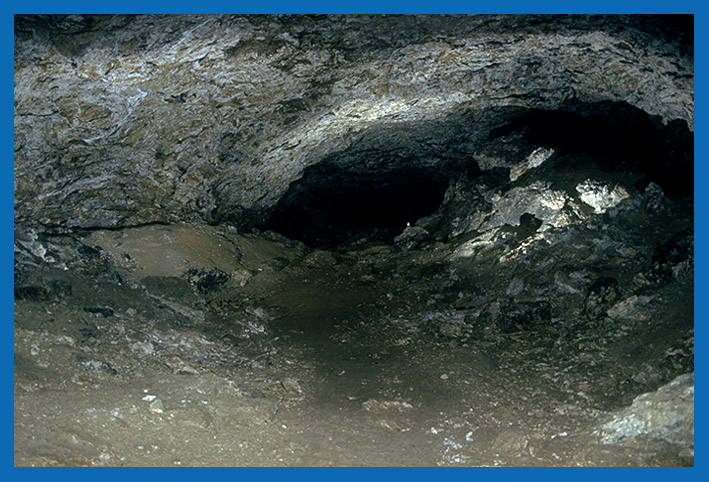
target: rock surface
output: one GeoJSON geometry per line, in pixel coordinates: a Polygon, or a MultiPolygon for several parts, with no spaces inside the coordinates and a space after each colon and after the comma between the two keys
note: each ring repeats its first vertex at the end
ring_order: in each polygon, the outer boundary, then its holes
{"type": "Polygon", "coordinates": [[[694,129],[692,34],[658,17],[580,16],[115,16],[16,16],[15,21],[15,221],[60,231],[70,228],[115,228],[155,222],[195,221],[232,222],[245,226],[262,225],[290,184],[302,177],[306,169],[334,156],[340,164],[355,156],[357,174],[400,169],[402,163],[457,170],[456,163],[472,156],[491,131],[531,109],[578,111],[591,102],[620,100],[666,122],[678,120],[694,129]]]}
{"type": "Polygon", "coordinates": [[[632,405],[614,416],[612,420],[603,425],[598,431],[602,438],[603,443],[610,444],[622,442],[640,437],[644,437],[662,440],[682,446],[688,454],[694,454],[694,373],[681,376],[654,392],[641,395],[634,400],[632,405]]]}
{"type": "Polygon", "coordinates": [[[693,124],[693,34],[684,17],[602,16],[18,16],[15,20],[15,92],[14,437],[16,466],[336,466],[693,466],[694,281],[693,124]]]}

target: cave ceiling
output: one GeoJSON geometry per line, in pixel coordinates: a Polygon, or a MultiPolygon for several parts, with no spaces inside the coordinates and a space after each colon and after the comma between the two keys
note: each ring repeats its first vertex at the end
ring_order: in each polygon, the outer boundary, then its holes
{"type": "Polygon", "coordinates": [[[561,111],[584,116],[601,105],[624,105],[644,113],[656,130],[679,123],[684,132],[694,131],[692,21],[680,16],[406,15],[383,16],[223,15],[56,16],[40,15],[15,17],[14,100],[15,221],[57,233],[78,228],[112,228],[182,221],[228,222],[243,228],[263,227],[290,187],[312,169],[335,166],[334,172],[377,179],[404,174],[415,186],[418,173],[435,172],[437,183],[444,184],[457,173],[476,168],[476,154],[493,133],[519,121],[545,121],[529,113],[561,111]]]}

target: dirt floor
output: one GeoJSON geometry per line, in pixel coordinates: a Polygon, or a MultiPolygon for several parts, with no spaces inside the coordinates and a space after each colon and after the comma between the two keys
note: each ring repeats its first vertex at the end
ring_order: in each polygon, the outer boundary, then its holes
{"type": "MultiPolygon", "coordinates": [[[[597,429],[618,410],[629,405],[637,395],[657,389],[678,374],[693,371],[693,315],[686,297],[694,285],[691,273],[656,289],[652,296],[627,298],[636,307],[628,317],[590,319],[571,306],[588,295],[573,293],[576,285],[593,282],[581,269],[558,281],[569,297],[527,297],[535,273],[518,281],[498,265],[454,257],[459,245],[436,243],[412,250],[376,243],[334,252],[313,250],[271,234],[254,236],[209,226],[155,226],[40,239],[29,237],[25,244],[40,262],[16,264],[15,309],[15,466],[693,466],[693,453],[665,440],[636,438],[617,444],[603,443],[597,429]],[[502,282],[502,296],[490,297],[502,282]]],[[[629,261],[623,265],[628,277],[647,268],[629,261]]]]}

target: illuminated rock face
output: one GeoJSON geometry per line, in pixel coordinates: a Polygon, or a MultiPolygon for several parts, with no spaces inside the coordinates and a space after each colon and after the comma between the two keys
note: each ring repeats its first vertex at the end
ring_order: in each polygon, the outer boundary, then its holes
{"type": "MultiPolygon", "coordinates": [[[[118,227],[181,221],[229,222],[241,228],[268,227],[293,209],[288,200],[299,202],[298,189],[313,193],[318,183],[356,191],[415,192],[426,192],[431,205],[406,214],[414,219],[395,219],[396,229],[434,211],[451,179],[477,172],[490,162],[490,138],[510,140],[498,132],[518,120],[554,111],[600,119],[619,105],[646,113],[647,136],[673,141],[672,131],[693,131],[693,39],[679,19],[654,17],[481,16],[17,16],[15,23],[15,222],[54,232],[75,228],[118,227]],[[340,177],[332,183],[327,172],[340,177]],[[430,189],[420,188],[429,179],[430,189]]],[[[538,142],[520,155],[529,156],[545,143],[538,142]]],[[[591,145],[606,132],[591,131],[591,145]]],[[[628,127],[610,124],[608,133],[628,127]]],[[[318,204],[310,193],[306,202],[318,204]]],[[[412,205],[411,197],[399,202],[412,205]]]]}
{"type": "Polygon", "coordinates": [[[319,465],[371,466],[693,466],[694,277],[693,128],[693,31],[687,17],[373,16],[18,16],[15,21],[14,465],[204,466],[319,465]]]}

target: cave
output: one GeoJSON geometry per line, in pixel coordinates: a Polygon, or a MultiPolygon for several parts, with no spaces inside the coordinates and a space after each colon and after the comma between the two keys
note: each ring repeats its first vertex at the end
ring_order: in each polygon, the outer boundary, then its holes
{"type": "Polygon", "coordinates": [[[300,180],[293,183],[279,202],[265,227],[314,247],[331,249],[357,237],[391,242],[412,221],[434,213],[441,203],[450,177],[433,170],[429,172],[410,168],[395,170],[377,175],[357,173],[322,163],[314,169],[308,168],[300,180]]]}
{"type": "Polygon", "coordinates": [[[16,466],[439,466],[694,466],[694,79],[692,15],[17,15],[14,19],[14,462],[16,466]]]}
{"type": "MultiPolygon", "coordinates": [[[[361,140],[346,151],[335,153],[304,170],[301,178],[291,183],[261,228],[274,231],[317,248],[334,249],[341,245],[359,241],[378,241],[392,244],[405,227],[435,213],[442,204],[445,192],[453,180],[462,176],[473,178],[483,173],[473,158],[455,148],[456,140],[450,138],[437,149],[432,149],[425,139],[409,139],[408,148],[401,149],[396,132],[391,139],[377,137],[376,142],[361,140]],[[360,142],[369,146],[364,149],[357,147],[360,142]]],[[[488,134],[488,142],[516,134],[520,136],[520,142],[553,149],[557,158],[549,162],[548,169],[560,171],[576,166],[580,169],[596,168],[604,172],[634,172],[637,177],[634,187],[644,189],[652,182],[660,186],[669,197],[682,198],[693,197],[693,135],[681,122],[666,125],[641,110],[621,102],[586,103],[570,101],[556,110],[529,109],[513,114],[505,125],[494,128],[488,134]]],[[[461,130],[461,125],[448,121],[435,129],[439,136],[442,131],[461,130]]],[[[406,127],[390,128],[396,131],[407,131],[406,127]]],[[[453,121],[458,123],[469,116],[461,116],[453,121]]]]}
{"type": "MultiPolygon", "coordinates": [[[[342,245],[359,241],[378,241],[391,244],[407,225],[414,224],[418,219],[434,214],[442,203],[445,192],[452,180],[461,175],[479,171],[474,161],[465,157],[455,148],[439,139],[439,144],[432,146],[425,142],[431,137],[421,138],[410,134],[404,144],[400,140],[412,126],[388,126],[386,135],[366,133],[346,150],[334,153],[304,170],[301,177],[291,183],[270,214],[263,229],[272,230],[313,247],[332,249],[342,245]]],[[[446,129],[461,130],[459,126],[450,121],[436,125],[424,126],[439,134],[446,129]]],[[[453,142],[449,134],[448,141],[453,142]]]]}

